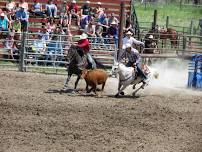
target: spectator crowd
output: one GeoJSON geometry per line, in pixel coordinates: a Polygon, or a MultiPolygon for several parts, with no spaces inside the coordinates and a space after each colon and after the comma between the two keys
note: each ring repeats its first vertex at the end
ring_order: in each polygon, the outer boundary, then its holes
{"type": "MultiPolygon", "coordinates": [[[[118,44],[118,27],[119,21],[116,17],[114,12],[107,14],[107,9],[103,7],[101,2],[96,3],[95,7],[91,7],[91,2],[87,0],[79,10],[76,0],[72,0],[67,4],[64,5],[64,7],[60,6],[53,0],[48,0],[48,4],[41,4],[39,0],[35,0],[31,7],[25,0],[22,0],[18,3],[14,1],[10,0],[3,9],[0,9],[0,38],[5,38],[4,46],[9,50],[11,54],[19,50],[20,44],[15,42],[16,41],[21,40],[21,32],[25,32],[28,31],[29,17],[43,18],[45,22],[37,33],[37,35],[30,35],[28,39],[32,40],[30,45],[29,50],[35,53],[42,53],[46,54],[47,59],[51,58],[53,53],[63,54],[67,51],[64,51],[69,47],[72,40],[72,31],[71,31],[73,22],[77,22],[76,23],[80,31],[87,34],[91,43],[103,45],[104,44],[118,44]]],[[[129,30],[133,34],[132,28],[131,27],[130,16],[126,14],[126,26],[123,30],[127,33],[129,30]]]]}

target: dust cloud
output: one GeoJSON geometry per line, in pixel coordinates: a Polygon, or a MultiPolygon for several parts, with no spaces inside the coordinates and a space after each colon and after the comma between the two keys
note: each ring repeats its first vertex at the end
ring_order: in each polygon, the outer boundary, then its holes
{"type": "Polygon", "coordinates": [[[168,59],[164,60],[159,60],[152,64],[152,67],[158,70],[159,74],[159,78],[157,79],[152,79],[150,83],[151,86],[156,87],[160,87],[173,89],[178,88],[185,88],[187,87],[188,75],[188,61],[180,59],[168,59]]]}

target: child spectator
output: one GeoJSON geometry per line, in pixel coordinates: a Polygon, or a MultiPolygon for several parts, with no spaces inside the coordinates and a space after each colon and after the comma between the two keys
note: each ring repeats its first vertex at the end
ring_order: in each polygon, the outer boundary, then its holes
{"type": "Polygon", "coordinates": [[[56,18],[57,16],[57,7],[53,2],[53,0],[49,0],[48,2],[49,3],[45,5],[45,11],[47,16],[52,18],[52,17],[56,18]]]}
{"type": "Polygon", "coordinates": [[[29,3],[25,2],[25,0],[20,0],[19,6],[20,8],[24,8],[26,12],[27,10],[28,12],[28,4],[29,3]]]}
{"type": "Polygon", "coordinates": [[[7,50],[10,55],[13,60],[14,58],[13,54],[19,53],[17,52],[18,50],[16,46],[15,47],[14,38],[14,33],[9,33],[8,37],[7,37],[5,42],[5,46],[4,46],[6,50],[7,50]]]}
{"type": "Polygon", "coordinates": [[[90,1],[86,1],[85,3],[81,8],[81,17],[84,15],[90,15],[91,9],[90,5],[89,7],[90,1]]]}
{"type": "Polygon", "coordinates": [[[35,16],[45,17],[44,12],[43,14],[42,4],[38,1],[40,0],[34,0],[34,5],[33,3],[31,10],[30,8],[30,13],[34,15],[35,16]]]}
{"type": "Polygon", "coordinates": [[[21,28],[23,28],[20,30],[24,31],[27,31],[28,27],[28,17],[29,19],[28,12],[27,13],[26,9],[24,5],[22,5],[20,10],[16,12],[16,18],[20,20],[21,24],[21,28]]]}
{"type": "Polygon", "coordinates": [[[116,22],[118,26],[118,24],[119,22],[117,18],[116,18],[114,13],[111,13],[111,17],[110,15],[108,22],[110,26],[112,22],[116,22]]]}
{"type": "Polygon", "coordinates": [[[78,12],[78,7],[75,0],[72,0],[70,4],[68,5],[67,6],[67,10],[70,18],[69,19],[69,24],[71,25],[72,18],[76,18],[77,20],[77,25],[80,26],[80,18],[78,12]]]}
{"type": "Polygon", "coordinates": [[[53,33],[56,28],[55,20],[52,18],[50,19],[49,20],[45,26],[46,30],[47,29],[50,34],[53,33]]]}
{"type": "Polygon", "coordinates": [[[12,23],[12,31],[16,33],[16,32],[21,33],[21,23],[19,19],[20,18],[17,18],[13,20],[12,23]]]}

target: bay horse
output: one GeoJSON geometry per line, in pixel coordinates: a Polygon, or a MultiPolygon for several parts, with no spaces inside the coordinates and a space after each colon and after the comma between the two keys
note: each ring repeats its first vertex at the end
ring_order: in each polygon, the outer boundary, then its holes
{"type": "Polygon", "coordinates": [[[153,35],[154,37],[154,41],[157,45],[158,43],[158,39],[161,39],[162,41],[162,47],[165,47],[166,45],[166,40],[169,39],[171,44],[171,48],[177,48],[178,40],[178,34],[176,30],[172,28],[160,28],[156,27],[154,28],[153,28],[146,34],[145,39],[148,39],[149,35],[153,35]]]}

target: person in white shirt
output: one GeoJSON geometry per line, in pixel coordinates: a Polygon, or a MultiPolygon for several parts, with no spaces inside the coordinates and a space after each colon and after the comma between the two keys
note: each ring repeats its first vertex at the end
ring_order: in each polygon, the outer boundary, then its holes
{"type": "Polygon", "coordinates": [[[145,46],[144,45],[144,43],[140,41],[136,40],[133,36],[132,38],[132,34],[133,34],[130,30],[125,33],[126,35],[127,36],[123,38],[123,45],[125,45],[129,43],[130,44],[132,45],[130,46],[134,46],[134,44],[139,45],[145,46]]]}

